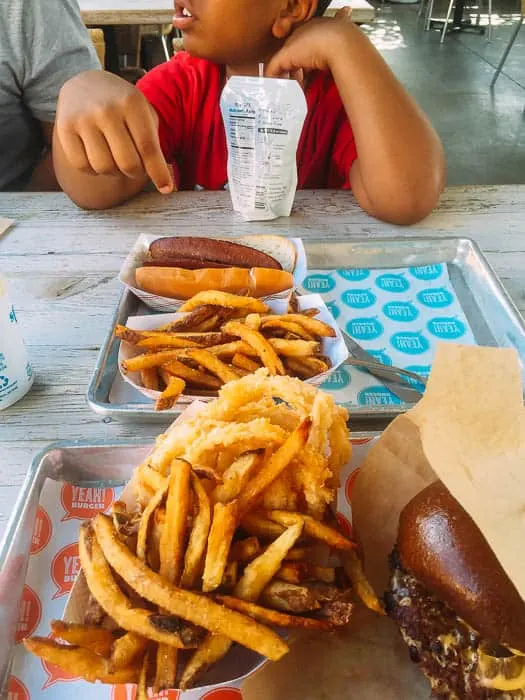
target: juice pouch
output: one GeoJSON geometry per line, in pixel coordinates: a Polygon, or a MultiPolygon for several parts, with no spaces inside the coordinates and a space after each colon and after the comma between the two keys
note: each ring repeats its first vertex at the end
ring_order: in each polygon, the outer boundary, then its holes
{"type": "Polygon", "coordinates": [[[296,80],[255,77],[234,76],[228,80],[221,97],[221,109],[227,137],[228,151],[228,178],[233,207],[245,220],[267,220],[290,215],[297,186],[297,148],[307,110],[306,100],[302,89],[296,80]]]}

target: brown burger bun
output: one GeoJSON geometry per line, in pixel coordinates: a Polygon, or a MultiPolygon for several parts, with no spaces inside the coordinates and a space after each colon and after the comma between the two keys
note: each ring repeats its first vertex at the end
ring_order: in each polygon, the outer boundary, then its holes
{"type": "Polygon", "coordinates": [[[397,545],[402,566],[417,579],[432,594],[450,606],[456,614],[484,637],[525,653],[525,604],[474,521],[445,487],[442,482],[437,481],[423,490],[406,505],[400,516],[397,545]]]}
{"type": "Polygon", "coordinates": [[[256,297],[263,297],[283,292],[293,287],[293,278],[291,273],[281,270],[262,268],[247,269],[232,267],[222,269],[208,268],[193,270],[171,267],[139,267],[135,273],[137,286],[147,292],[160,296],[176,299],[185,300],[202,291],[217,290],[233,293],[241,293],[256,297]]]}

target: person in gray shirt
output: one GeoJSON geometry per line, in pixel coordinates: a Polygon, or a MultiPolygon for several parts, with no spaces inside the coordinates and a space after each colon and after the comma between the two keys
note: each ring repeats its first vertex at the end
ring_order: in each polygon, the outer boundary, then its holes
{"type": "Polygon", "coordinates": [[[83,71],[101,68],[93,45],[81,18],[77,0],[0,0],[0,190],[46,190],[59,189],[53,169],[50,146],[57,101],[61,87],[70,78],[83,71]]]}

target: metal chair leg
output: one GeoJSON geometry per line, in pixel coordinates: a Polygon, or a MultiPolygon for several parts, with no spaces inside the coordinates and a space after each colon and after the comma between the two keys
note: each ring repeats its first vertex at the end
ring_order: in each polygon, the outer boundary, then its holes
{"type": "Polygon", "coordinates": [[[440,43],[443,43],[445,39],[446,33],[448,28],[448,24],[450,20],[450,16],[451,16],[455,0],[450,0],[442,32],[441,36],[440,43]]]}
{"type": "Polygon", "coordinates": [[[427,6],[427,10],[426,14],[424,27],[425,31],[429,31],[430,29],[430,25],[434,4],[434,0],[428,0],[427,6]]]}
{"type": "Polygon", "coordinates": [[[505,50],[499,63],[490,85],[491,89],[494,86],[504,65],[510,51],[516,39],[524,20],[524,16],[522,15],[515,28],[507,46],[505,50]]]}
{"type": "Polygon", "coordinates": [[[161,31],[161,36],[160,36],[166,61],[169,61],[171,57],[169,51],[167,43],[166,37],[161,31]]]}
{"type": "Polygon", "coordinates": [[[492,40],[492,32],[493,28],[492,21],[492,0],[488,0],[488,30],[487,34],[488,36],[488,41],[491,42],[492,40]]]}

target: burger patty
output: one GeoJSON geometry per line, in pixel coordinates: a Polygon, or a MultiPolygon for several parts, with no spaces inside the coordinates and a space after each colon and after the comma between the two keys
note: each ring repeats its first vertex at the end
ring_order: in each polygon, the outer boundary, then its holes
{"type": "MultiPolygon", "coordinates": [[[[458,618],[450,607],[431,594],[410,574],[402,568],[398,553],[395,549],[390,558],[391,577],[389,589],[385,595],[385,606],[388,614],[397,624],[408,647],[411,660],[418,665],[430,681],[432,688],[432,697],[451,700],[516,700],[525,698],[525,690],[503,691],[480,686],[479,647],[488,648],[488,642],[469,626],[458,618]]],[[[511,656],[509,651],[500,646],[493,656],[511,656]]]]}

